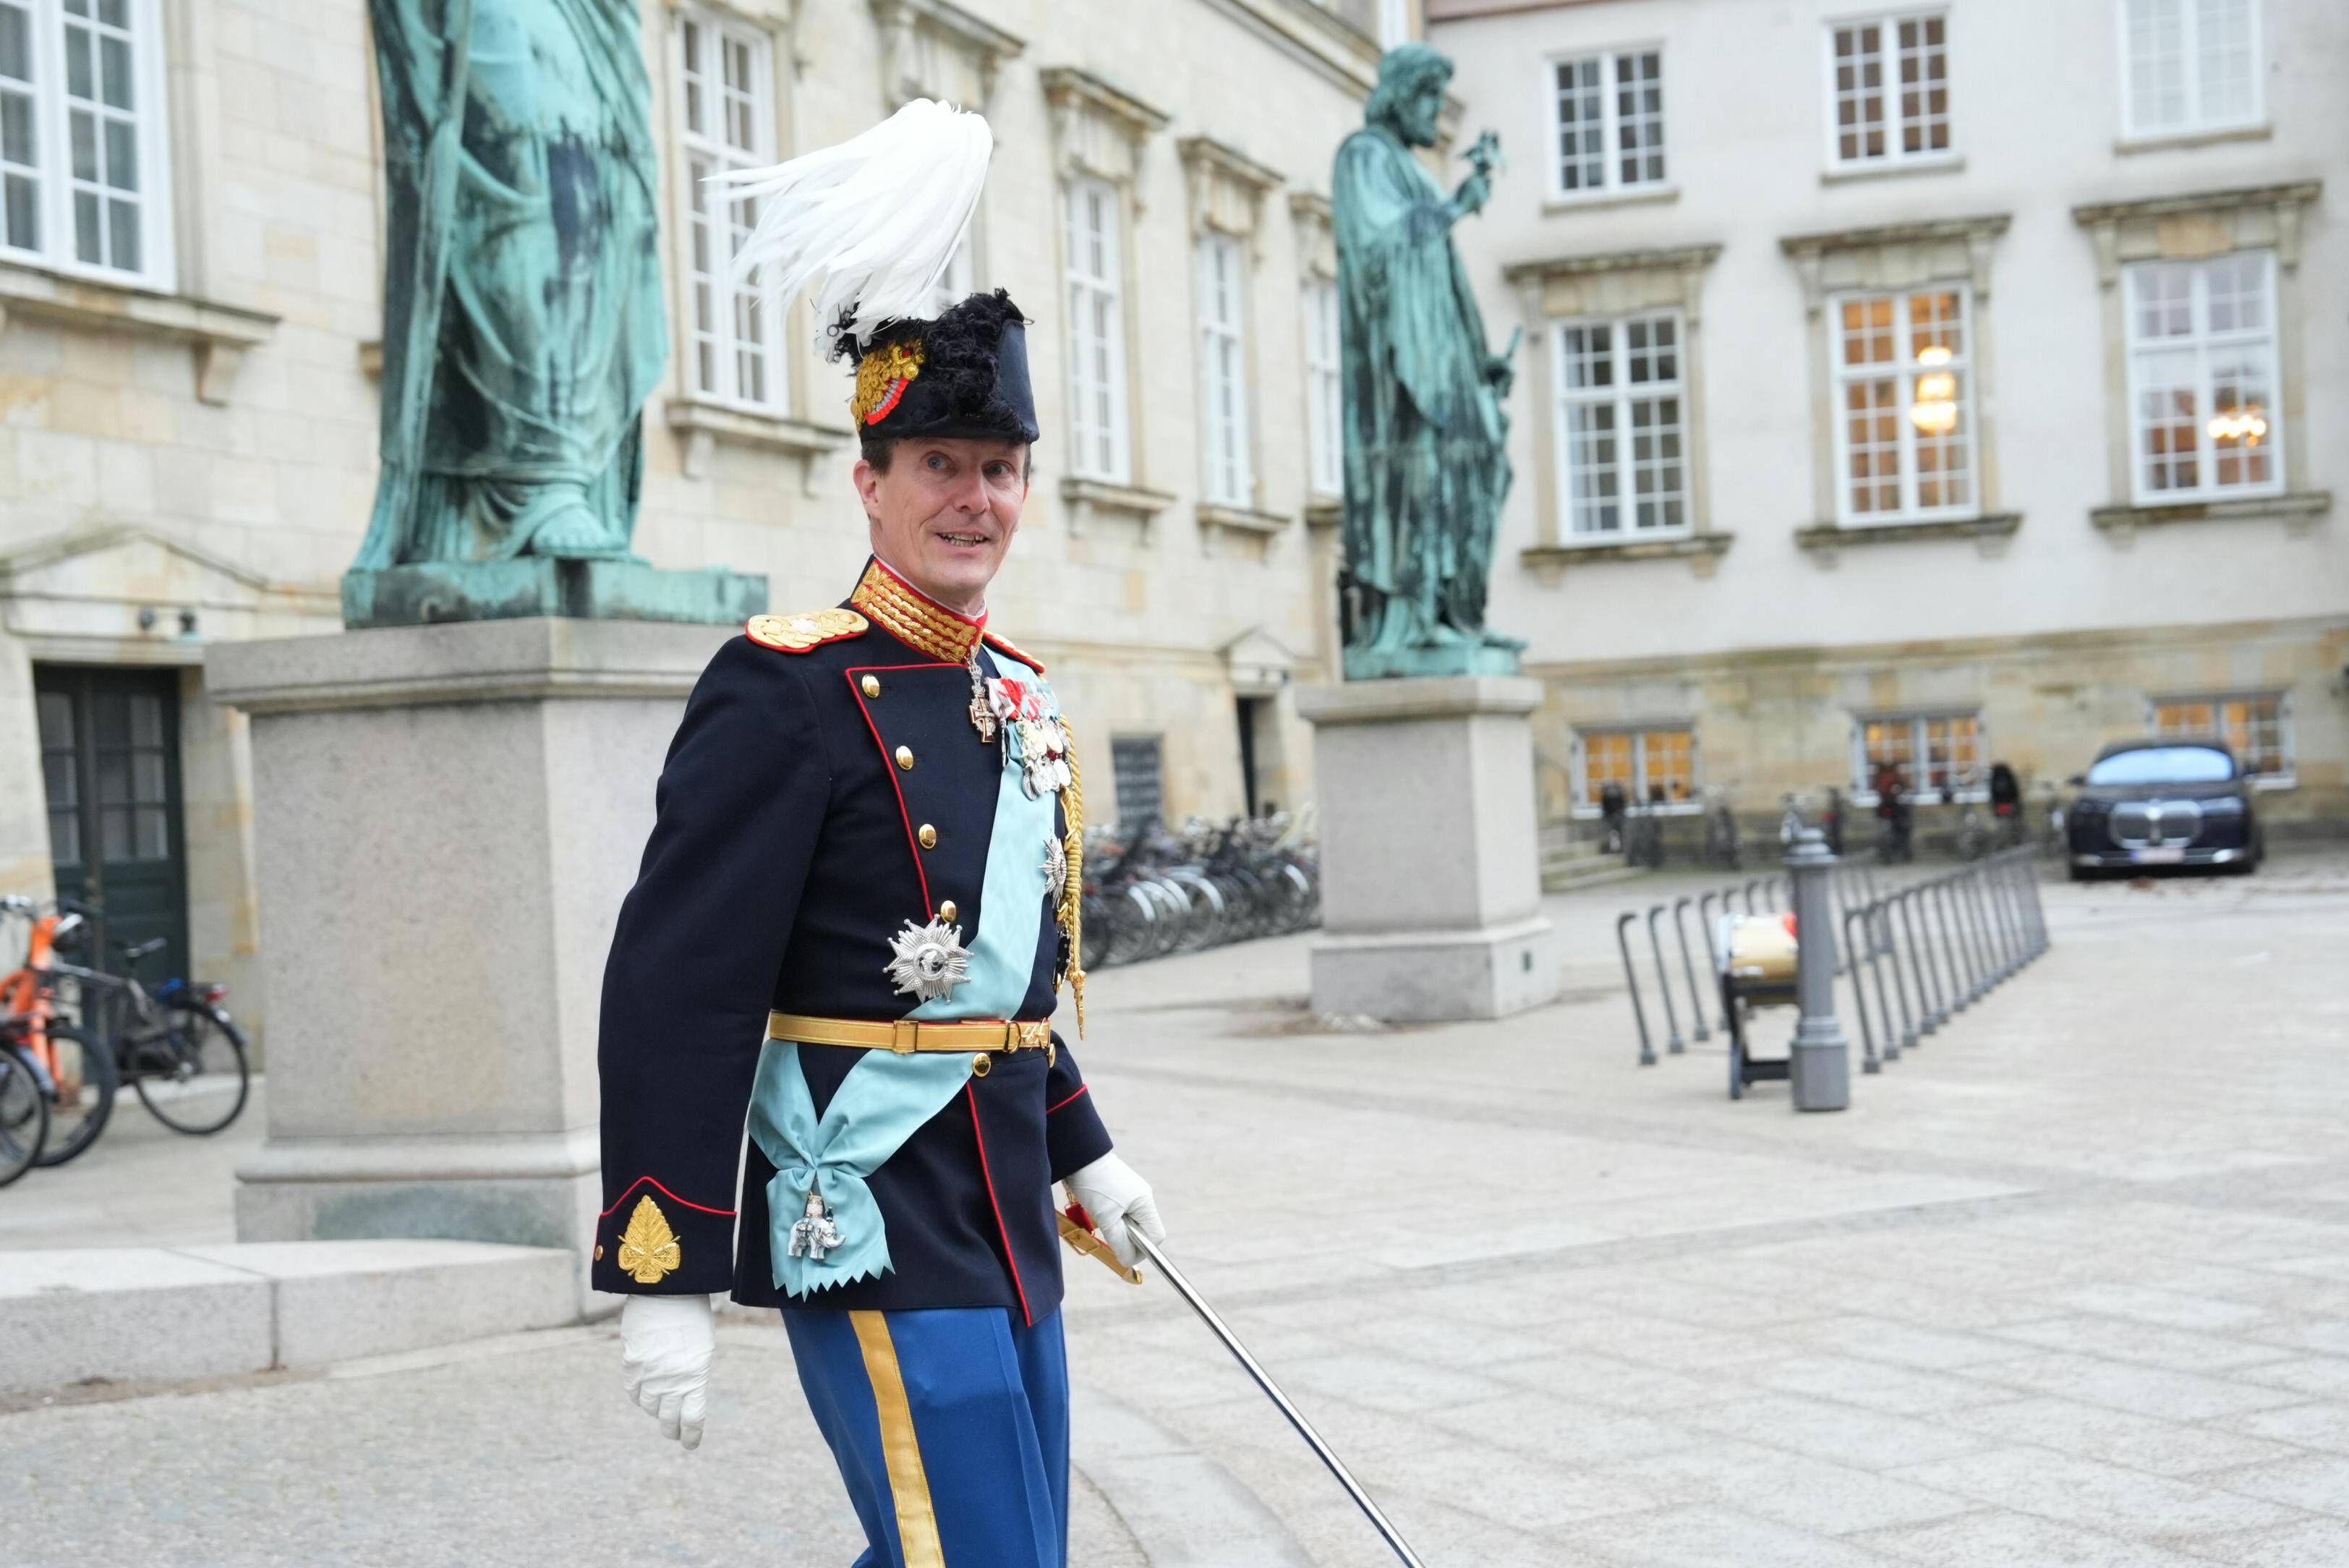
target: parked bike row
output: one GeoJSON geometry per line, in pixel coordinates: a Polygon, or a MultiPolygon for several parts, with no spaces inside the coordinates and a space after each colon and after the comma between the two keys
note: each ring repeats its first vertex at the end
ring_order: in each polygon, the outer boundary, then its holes
{"type": "MultiPolygon", "coordinates": [[[[1999,851],[1944,873],[1887,888],[1878,868],[1857,860],[1839,863],[1829,872],[1836,919],[1836,975],[1849,981],[1848,998],[1862,1044],[1862,1071],[1876,1074],[2043,953],[2048,944],[2032,847],[1999,851]]],[[[1615,929],[1640,1041],[1639,1064],[1654,1065],[1659,1056],[1650,1027],[1649,998],[1660,1002],[1668,1055],[1722,1033],[1727,1041],[1733,1098],[1753,1081],[1785,1076],[1784,1063],[1754,1061],[1749,1049],[1750,1020],[1756,1008],[1794,1004],[1800,943],[1786,876],[1775,874],[1619,913],[1615,929]],[[1661,927],[1669,912],[1679,963],[1670,962],[1661,927]],[[1633,929],[1645,923],[1644,964],[1640,963],[1633,929]],[[1694,910],[1697,945],[1690,943],[1687,917],[1694,910]],[[1678,987],[1685,998],[1689,1030],[1684,1035],[1678,987]]]]}
{"type": "Polygon", "coordinates": [[[1307,825],[1284,814],[1267,818],[1236,819],[1218,828],[1194,818],[1179,834],[1166,831],[1152,817],[1123,832],[1116,826],[1087,833],[1086,885],[1081,908],[1082,961],[1088,971],[1303,929],[1319,923],[1320,892],[1318,860],[1307,825]]]}
{"type": "Polygon", "coordinates": [[[105,1130],[125,1082],[152,1116],[172,1130],[198,1137],[218,1132],[237,1119],[250,1094],[247,1042],[222,1004],[226,987],[174,978],[149,990],[137,972],[164,947],[163,941],[116,945],[122,973],[109,973],[69,960],[90,939],[89,910],[67,900],[47,911],[26,897],[0,897],[0,939],[13,941],[18,923],[25,929],[23,963],[0,980],[0,1187],[36,1166],[58,1166],[87,1151],[105,1130]]]}

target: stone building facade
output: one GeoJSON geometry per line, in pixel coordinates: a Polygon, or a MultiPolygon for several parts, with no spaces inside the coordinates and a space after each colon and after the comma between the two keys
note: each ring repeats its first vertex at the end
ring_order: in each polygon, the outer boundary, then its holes
{"type": "Polygon", "coordinates": [[[1951,785],[1958,803],[1926,815],[1927,833],[1947,831],[2002,760],[2042,788],[2080,771],[2104,742],[2158,732],[2221,733],[2252,761],[2279,833],[2349,824],[2349,548],[2336,504],[2349,461],[2349,231],[2339,216],[2348,124],[2349,12],[2329,0],[1909,0],[1871,5],[1853,0],[1431,0],[1430,39],[1458,61],[1464,130],[1497,127],[1513,164],[1482,218],[1459,231],[1489,317],[1526,330],[1513,439],[1518,483],[1506,520],[1491,619],[1533,641],[1528,659],[1551,688],[1539,724],[1549,810],[1586,817],[1608,779],[1663,794],[1692,836],[1709,793],[1766,822],[1784,795],[1839,788],[1867,806],[1873,762],[1899,762],[1914,789],[1951,785]]]}
{"type": "MultiPolygon", "coordinates": [[[[990,187],[954,282],[1009,290],[1031,314],[1042,443],[1024,538],[993,599],[996,624],[1046,661],[1082,730],[1094,815],[1229,814],[1308,797],[1309,753],[1285,692],[1332,669],[1336,355],[1326,192],[1330,157],[1374,82],[1380,39],[1414,27],[1415,6],[1389,0],[644,0],[642,43],[655,86],[673,306],[670,376],[645,411],[647,474],[636,548],[655,564],[766,573],[777,609],[836,602],[864,555],[843,370],[819,358],[805,307],[779,322],[728,295],[729,215],[702,201],[697,176],[844,140],[915,95],[984,109],[999,138],[990,187]]],[[[209,640],[338,631],[336,581],[362,535],[374,487],[383,265],[377,88],[364,0],[0,0],[0,889],[104,891],[117,938],[170,937],[172,967],[245,981],[258,942],[243,722],[206,699],[200,660],[209,640]]]]}

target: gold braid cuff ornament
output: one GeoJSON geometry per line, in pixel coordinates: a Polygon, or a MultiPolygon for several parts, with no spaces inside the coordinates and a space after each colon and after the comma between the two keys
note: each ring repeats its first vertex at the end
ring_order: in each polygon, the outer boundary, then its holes
{"type": "Polygon", "coordinates": [[[1080,1039],[1084,1035],[1084,984],[1086,976],[1081,962],[1081,909],[1083,869],[1083,814],[1081,774],[1070,723],[1063,711],[1058,721],[1069,745],[1065,755],[1071,781],[1060,791],[1067,825],[1063,844],[1069,869],[1057,914],[1059,926],[1067,933],[1071,947],[1067,977],[1074,1000],[1080,1039]]]}

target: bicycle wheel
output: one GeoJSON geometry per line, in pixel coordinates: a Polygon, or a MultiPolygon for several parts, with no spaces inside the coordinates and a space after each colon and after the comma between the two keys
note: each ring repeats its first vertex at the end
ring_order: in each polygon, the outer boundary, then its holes
{"type": "Polygon", "coordinates": [[[45,1168],[61,1165],[78,1156],[94,1143],[110,1117],[119,1085],[118,1070],[110,1047],[91,1040],[83,1026],[52,1019],[47,1029],[57,1083],[50,1106],[50,1137],[35,1162],[45,1168]]]}
{"type": "Polygon", "coordinates": [[[156,1118],[172,1130],[192,1136],[209,1136],[235,1122],[249,1096],[250,1075],[246,1042],[235,1023],[205,1008],[188,1006],[167,1008],[168,1033],[140,1042],[129,1050],[126,1066],[140,1100],[156,1118]]]}
{"type": "Polygon", "coordinates": [[[37,1162],[49,1131],[49,1108],[33,1073],[11,1046],[0,1048],[0,1188],[15,1181],[37,1162]]]}

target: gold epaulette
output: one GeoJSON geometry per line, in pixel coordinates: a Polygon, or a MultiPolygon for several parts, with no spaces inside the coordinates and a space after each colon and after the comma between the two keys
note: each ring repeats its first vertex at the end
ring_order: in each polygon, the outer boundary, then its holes
{"type": "Polygon", "coordinates": [[[1044,673],[1045,668],[1042,661],[1029,654],[1000,636],[990,631],[983,633],[983,640],[999,650],[1029,665],[1040,675],[1044,673]]]}
{"type": "Polygon", "coordinates": [[[745,625],[746,635],[760,645],[781,651],[804,652],[823,645],[857,636],[868,629],[868,620],[856,611],[841,607],[827,608],[789,615],[762,615],[751,618],[745,625]]]}

